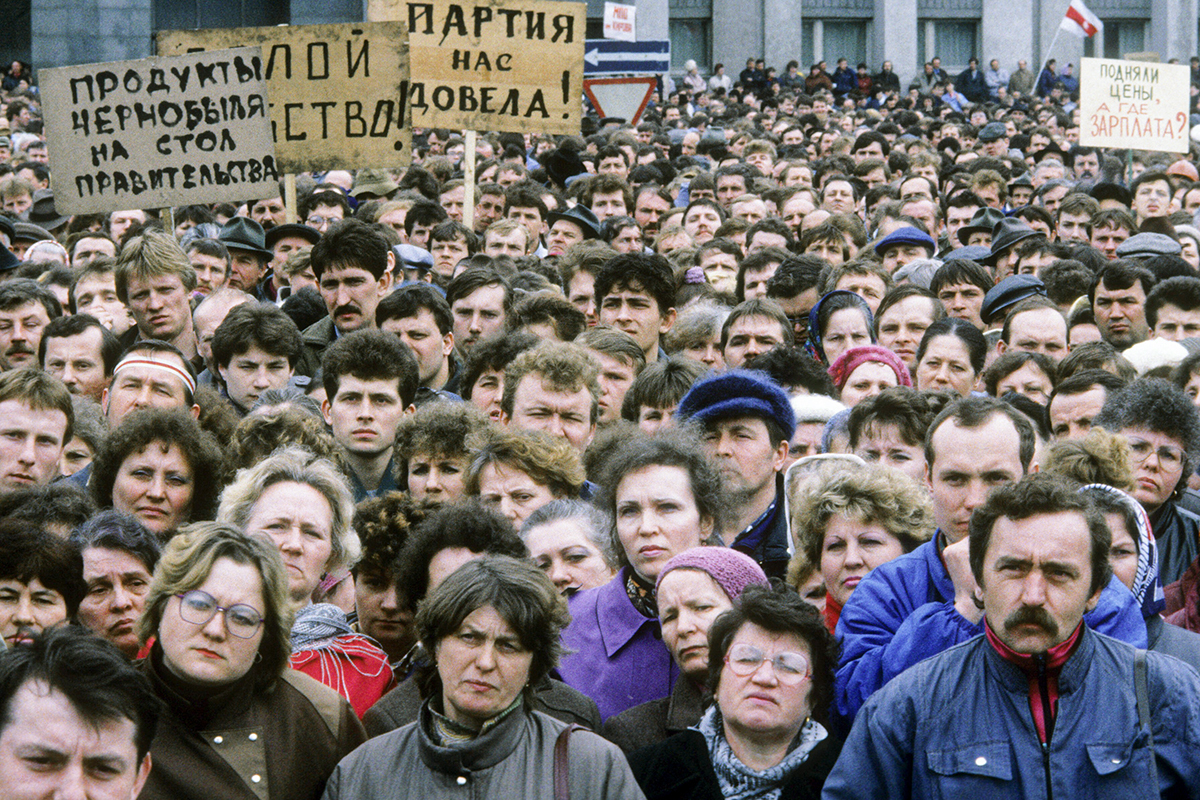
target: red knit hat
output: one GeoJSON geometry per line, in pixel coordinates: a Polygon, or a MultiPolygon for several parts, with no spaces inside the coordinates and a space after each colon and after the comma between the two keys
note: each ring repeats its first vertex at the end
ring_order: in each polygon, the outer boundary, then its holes
{"type": "Polygon", "coordinates": [[[907,367],[895,353],[884,347],[877,345],[867,345],[852,348],[843,353],[827,370],[838,390],[842,389],[855,369],[866,362],[880,362],[890,367],[896,375],[899,386],[912,387],[912,380],[907,367]]]}

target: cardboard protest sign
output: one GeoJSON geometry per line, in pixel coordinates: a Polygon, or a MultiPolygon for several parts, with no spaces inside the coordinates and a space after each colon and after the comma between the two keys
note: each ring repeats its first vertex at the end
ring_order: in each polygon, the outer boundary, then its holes
{"type": "Polygon", "coordinates": [[[267,88],[259,48],[241,48],[186,56],[103,63],[39,70],[48,151],[54,167],[51,180],[59,213],[76,214],[203,203],[234,202],[277,195],[278,176],[268,114],[267,88]]]}
{"type": "Polygon", "coordinates": [[[1080,144],[1087,146],[1127,148],[1183,153],[1188,152],[1190,71],[1188,66],[1108,59],[1083,58],[1081,63],[1080,82],[1080,144]]]}
{"type": "Polygon", "coordinates": [[[387,23],[268,27],[160,32],[157,36],[158,52],[170,55],[240,46],[261,46],[271,102],[270,113],[279,170],[286,172],[407,166],[411,158],[411,133],[405,122],[408,80],[407,36],[402,22],[387,23]]]}
{"type": "Polygon", "coordinates": [[[410,2],[406,0],[368,0],[368,17],[373,20],[404,20],[408,26],[411,81],[409,112],[413,127],[578,134],[581,120],[583,63],[586,4],[541,0],[459,0],[455,2],[410,2]]]}

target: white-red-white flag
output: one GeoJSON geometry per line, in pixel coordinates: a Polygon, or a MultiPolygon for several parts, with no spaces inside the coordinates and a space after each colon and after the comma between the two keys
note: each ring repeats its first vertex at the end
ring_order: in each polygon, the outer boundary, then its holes
{"type": "Polygon", "coordinates": [[[1082,0],[1072,0],[1060,26],[1062,30],[1082,38],[1089,38],[1103,29],[1103,23],[1095,14],[1088,9],[1082,0]]]}

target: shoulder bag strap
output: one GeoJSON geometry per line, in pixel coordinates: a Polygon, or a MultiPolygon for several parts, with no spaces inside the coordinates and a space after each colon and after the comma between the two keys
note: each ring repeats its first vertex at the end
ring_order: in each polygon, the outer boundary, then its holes
{"type": "Polygon", "coordinates": [[[556,741],[554,749],[553,766],[554,800],[569,800],[570,795],[569,776],[569,741],[571,733],[576,730],[587,730],[583,725],[571,724],[561,732],[556,741]]]}

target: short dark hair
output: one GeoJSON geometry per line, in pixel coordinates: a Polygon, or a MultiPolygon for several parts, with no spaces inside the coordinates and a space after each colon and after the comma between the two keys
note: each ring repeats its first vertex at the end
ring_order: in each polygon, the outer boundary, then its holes
{"type": "Polygon", "coordinates": [[[895,425],[902,439],[911,446],[923,445],[928,429],[935,416],[935,410],[925,395],[909,387],[891,387],[874,396],[862,400],[852,408],[848,426],[851,448],[855,448],[870,426],[895,425]]]}
{"type": "Polygon", "coordinates": [[[829,724],[834,702],[834,674],[839,660],[839,644],[829,631],[816,608],[802,599],[791,587],[778,583],[772,587],[749,585],[734,602],[732,609],[721,614],[713,623],[709,633],[709,664],[708,691],[715,695],[730,647],[737,633],[747,624],[753,624],[773,634],[793,635],[807,644],[811,658],[812,695],[810,705],[813,719],[825,725],[829,724]]]}
{"type": "Polygon", "coordinates": [[[1155,275],[1135,260],[1129,259],[1119,259],[1107,263],[1097,274],[1091,285],[1088,295],[1089,305],[1094,305],[1097,286],[1103,284],[1106,289],[1115,290],[1124,290],[1132,287],[1135,282],[1139,284],[1144,294],[1149,295],[1156,284],[1155,275]]]}
{"type": "Polygon", "coordinates": [[[741,319],[754,316],[761,317],[775,321],[780,326],[782,333],[782,343],[786,345],[794,345],[794,331],[791,323],[780,305],[773,299],[763,297],[745,301],[734,307],[726,317],[721,330],[720,343],[723,350],[728,342],[730,328],[735,322],[741,319]]]}
{"type": "Polygon", "coordinates": [[[1078,513],[1085,519],[1090,533],[1091,551],[1091,570],[1090,593],[1095,594],[1108,584],[1112,574],[1108,558],[1112,540],[1111,533],[1103,517],[1096,509],[1087,495],[1079,493],[1076,487],[1060,476],[1041,473],[1027,476],[1016,482],[998,487],[991,492],[983,505],[974,511],[969,522],[969,557],[972,573],[982,588],[986,553],[996,521],[1001,517],[1016,521],[1026,520],[1036,516],[1063,513],[1078,513]]]}
{"type": "Polygon", "coordinates": [[[1145,305],[1145,317],[1151,328],[1156,326],[1159,311],[1166,305],[1173,305],[1184,311],[1193,311],[1200,310],[1200,278],[1178,276],[1159,281],[1148,294],[1145,305]]]}
{"type": "Polygon", "coordinates": [[[122,347],[116,336],[96,318],[88,314],[71,314],[51,319],[43,330],[39,346],[39,362],[44,370],[47,341],[54,338],[64,338],[80,335],[93,327],[101,332],[100,353],[105,375],[110,377],[121,355],[122,347]]]}
{"type": "Polygon", "coordinates": [[[226,368],[234,357],[245,353],[252,347],[257,347],[270,355],[286,357],[290,367],[295,367],[303,352],[303,343],[300,332],[295,323],[289,316],[272,303],[264,302],[241,303],[230,310],[215,331],[211,344],[213,361],[218,366],[226,368]]]}
{"type": "Polygon", "coordinates": [[[223,454],[215,439],[201,427],[185,409],[159,409],[149,408],[134,411],[125,416],[118,427],[110,433],[95,456],[89,487],[99,508],[110,508],[113,504],[113,489],[120,466],[131,454],[140,451],[155,442],[178,446],[192,471],[193,491],[190,520],[206,520],[212,518],[222,486],[223,454]]]}
{"type": "Polygon", "coordinates": [[[0,660],[0,731],[12,721],[12,702],[17,692],[29,681],[42,683],[66,696],[74,709],[86,722],[96,726],[111,720],[129,719],[134,725],[133,739],[139,763],[132,766],[136,769],[149,752],[163,706],[146,678],[115,648],[93,635],[73,626],[65,626],[49,630],[35,637],[32,643],[4,653],[0,660]]]}
{"type": "Polygon", "coordinates": [[[454,241],[461,238],[468,249],[468,254],[472,255],[480,250],[480,241],[478,236],[470,229],[458,221],[452,220],[446,220],[437,224],[432,230],[430,236],[430,243],[442,241],[454,241]]]}
{"type": "Polygon", "coordinates": [[[1172,437],[1179,441],[1185,452],[1183,474],[1172,498],[1181,493],[1200,456],[1200,416],[1184,392],[1168,381],[1161,379],[1139,378],[1115,392],[1110,392],[1100,412],[1093,420],[1093,424],[1119,434],[1127,428],[1136,427],[1172,437]]]}
{"type": "MultiPolygon", "coordinates": [[[[638,434],[626,440],[610,455],[604,466],[604,478],[594,501],[595,505],[615,520],[618,485],[625,476],[632,472],[655,466],[677,467],[687,473],[692,494],[700,517],[709,519],[719,526],[724,514],[722,483],[719,473],[703,448],[695,430],[688,427],[657,431],[653,436],[638,434]]],[[[618,565],[627,566],[629,562],[617,535],[615,522],[610,534],[618,565]]]]}
{"type": "Polygon", "coordinates": [[[495,371],[503,373],[511,362],[521,353],[536,346],[541,340],[531,333],[520,331],[498,333],[479,342],[471,349],[462,368],[459,387],[461,396],[466,400],[470,400],[474,385],[485,371],[495,371]]]}
{"type": "Polygon", "coordinates": [[[805,389],[811,394],[821,394],[832,398],[835,393],[835,388],[826,367],[801,346],[781,344],[746,360],[742,368],[764,372],[773,380],[787,391],[800,387],[805,389]]]}
{"type": "Polygon", "coordinates": [[[528,295],[517,302],[504,322],[509,330],[517,330],[529,325],[549,323],[557,333],[559,338],[565,342],[573,341],[587,329],[586,315],[559,293],[537,292],[528,295]]]}
{"type": "Polygon", "coordinates": [[[1033,459],[1036,441],[1034,428],[1029,418],[1010,405],[996,398],[972,396],[959,399],[946,406],[929,425],[924,441],[924,453],[928,469],[932,472],[935,456],[932,442],[936,431],[948,420],[963,428],[974,429],[982,427],[998,414],[1004,415],[1015,427],[1019,440],[1019,458],[1023,472],[1028,472],[1033,459]]]}
{"type": "Polygon", "coordinates": [[[994,286],[995,282],[989,271],[979,263],[968,259],[952,259],[943,263],[937,270],[931,280],[929,289],[936,296],[944,286],[951,285],[968,284],[976,286],[986,291],[994,286]]]}
{"type": "Polygon", "coordinates": [[[63,315],[60,303],[51,291],[34,280],[27,278],[12,278],[0,284],[0,311],[9,311],[32,302],[40,303],[46,311],[50,321],[63,315]]]}
{"type": "Polygon", "coordinates": [[[391,251],[387,240],[372,226],[352,218],[333,224],[310,250],[310,265],[318,282],[327,268],[358,268],[369,272],[378,282],[388,269],[388,256],[391,251]]]}
{"type": "Polygon", "coordinates": [[[387,320],[417,317],[422,309],[428,310],[434,318],[439,331],[443,336],[450,332],[453,323],[450,306],[442,292],[431,284],[422,282],[416,282],[398,287],[379,301],[376,310],[376,325],[381,326],[387,320]]]}
{"type": "Polygon", "coordinates": [[[396,380],[401,404],[406,408],[414,402],[419,384],[418,364],[410,349],[396,335],[372,328],[355,331],[339,338],[326,349],[322,359],[321,374],[328,401],[332,402],[338,391],[341,377],[348,375],[364,380],[396,380]]]}
{"type": "Polygon", "coordinates": [[[916,361],[920,362],[933,339],[942,336],[952,336],[958,338],[967,350],[973,371],[978,375],[984,368],[988,347],[982,333],[970,323],[962,319],[946,317],[936,321],[927,328],[918,346],[916,361]]]}
{"type": "Polygon", "coordinates": [[[495,554],[476,559],[460,567],[432,592],[420,606],[415,621],[419,638],[431,658],[436,654],[436,645],[441,640],[456,633],[467,616],[482,607],[491,607],[515,633],[522,648],[533,655],[524,692],[529,695],[557,664],[563,649],[561,633],[570,620],[565,599],[542,571],[528,561],[525,555],[495,554]]]}
{"type": "Polygon", "coordinates": [[[400,555],[400,572],[397,583],[414,605],[425,597],[429,589],[429,567],[435,555],[442,550],[453,548],[463,548],[474,553],[528,558],[528,550],[507,519],[494,510],[483,505],[476,499],[464,499],[441,507],[431,514],[411,532],[400,555]]]}
{"type": "Polygon", "coordinates": [[[148,572],[152,574],[157,564],[161,550],[161,546],[154,534],[144,527],[136,518],[109,508],[97,514],[72,532],[70,538],[83,552],[91,548],[99,548],[119,551],[129,554],[141,562],[148,572]]]}
{"type": "Polygon", "coordinates": [[[675,280],[669,261],[659,254],[627,253],[619,255],[605,263],[595,278],[594,291],[597,308],[602,306],[604,298],[615,290],[624,289],[643,292],[654,298],[661,316],[675,305],[675,280]]]}
{"type": "Polygon", "coordinates": [[[489,286],[501,286],[504,290],[503,307],[506,315],[511,311],[513,300],[513,292],[511,281],[496,269],[484,267],[470,267],[452,279],[446,289],[446,301],[452,307],[459,300],[467,297],[479,289],[489,286]]]}
{"type": "Polygon", "coordinates": [[[47,531],[34,521],[7,519],[0,522],[0,580],[14,580],[26,584],[37,578],[48,589],[58,592],[64,598],[68,620],[74,620],[85,592],[82,574],[83,564],[80,549],[73,543],[47,531]]]}
{"type": "Polygon", "coordinates": [[[691,388],[694,383],[706,372],[706,367],[700,362],[681,356],[671,356],[649,365],[639,373],[625,394],[621,411],[622,418],[637,423],[642,406],[668,410],[675,407],[691,388]]]}
{"type": "Polygon", "coordinates": [[[982,374],[987,393],[992,396],[996,396],[999,382],[1031,362],[1048,377],[1052,389],[1056,381],[1057,372],[1054,362],[1043,353],[1011,350],[1002,354],[986,368],[982,374]]]}

